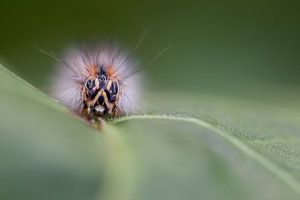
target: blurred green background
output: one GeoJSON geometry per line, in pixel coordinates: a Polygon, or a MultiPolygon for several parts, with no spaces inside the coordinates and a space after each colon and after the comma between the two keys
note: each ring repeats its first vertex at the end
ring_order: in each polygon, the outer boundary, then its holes
{"type": "Polygon", "coordinates": [[[101,0],[83,1],[75,0],[71,1],[59,0],[43,1],[31,0],[25,1],[1,0],[0,7],[0,61],[26,80],[40,88],[44,87],[55,63],[52,59],[35,50],[35,46],[60,53],[67,47],[74,44],[111,39],[120,41],[126,47],[133,48],[144,33],[146,33],[142,43],[137,51],[137,55],[142,63],[147,63],[161,50],[167,46],[172,48],[144,72],[148,75],[149,85],[152,90],[178,90],[190,92],[213,92],[240,95],[249,95],[255,98],[261,95],[267,95],[266,90],[296,91],[300,85],[300,70],[299,66],[300,50],[300,9],[298,1],[269,1],[265,0],[241,1],[202,0],[196,1],[142,1],[138,0],[116,1],[101,0]]]}
{"type": "Polygon", "coordinates": [[[14,199],[99,199],[97,195],[107,192],[114,199],[202,199],[299,199],[300,189],[300,146],[299,142],[300,122],[300,78],[299,60],[300,56],[300,3],[296,1],[269,1],[265,0],[239,1],[203,0],[195,1],[141,1],[137,0],[117,1],[78,1],[0,0],[0,63],[33,85],[45,91],[56,61],[36,50],[37,46],[60,54],[69,46],[97,41],[116,40],[132,50],[145,32],[144,38],[136,53],[141,63],[147,63],[167,46],[172,47],[144,72],[149,86],[147,100],[153,107],[150,113],[159,114],[171,113],[191,117],[212,127],[188,124],[182,120],[173,121],[148,119],[144,121],[123,122],[115,127],[109,126],[104,134],[100,134],[69,115],[68,110],[0,67],[0,132],[1,184],[0,200],[8,195],[14,199]],[[224,135],[217,134],[215,129],[220,130],[224,135]]]}

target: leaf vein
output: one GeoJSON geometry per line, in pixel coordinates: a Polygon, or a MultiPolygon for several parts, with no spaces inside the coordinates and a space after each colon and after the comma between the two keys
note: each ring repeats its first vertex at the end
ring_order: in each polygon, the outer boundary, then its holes
{"type": "Polygon", "coordinates": [[[300,195],[300,183],[292,176],[273,162],[267,158],[260,154],[244,142],[232,135],[227,133],[222,129],[210,123],[195,117],[187,117],[170,115],[162,114],[161,115],[157,114],[146,114],[144,115],[134,115],[122,117],[114,120],[112,123],[117,124],[124,121],[133,120],[143,120],[147,119],[156,120],[169,120],[183,122],[191,123],[213,131],[215,133],[229,142],[243,152],[255,160],[268,170],[273,173],[276,177],[292,188],[300,195]]]}

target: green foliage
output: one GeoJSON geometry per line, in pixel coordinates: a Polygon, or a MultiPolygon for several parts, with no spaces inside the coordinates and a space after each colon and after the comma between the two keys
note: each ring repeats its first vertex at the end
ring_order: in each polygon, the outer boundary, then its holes
{"type": "Polygon", "coordinates": [[[299,138],[300,126],[300,114],[287,109],[267,104],[219,96],[174,93],[149,95],[148,100],[152,105],[148,106],[146,114],[125,117],[109,122],[101,133],[90,127],[52,99],[0,66],[0,155],[1,159],[0,172],[0,199],[8,200],[13,199],[55,199],[74,200],[79,199],[146,200],[161,199],[165,200],[196,199],[300,199],[300,142],[299,138]]]}

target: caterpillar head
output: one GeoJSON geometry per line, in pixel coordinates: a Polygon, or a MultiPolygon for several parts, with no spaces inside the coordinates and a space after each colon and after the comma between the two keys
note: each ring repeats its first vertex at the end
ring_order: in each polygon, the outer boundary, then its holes
{"type": "Polygon", "coordinates": [[[110,72],[112,67],[107,67],[108,71],[106,71],[104,66],[99,66],[101,67],[96,67],[93,74],[85,80],[82,88],[83,104],[83,111],[87,115],[92,118],[102,118],[106,116],[113,117],[119,114],[120,110],[118,109],[119,97],[120,93],[119,88],[119,80],[110,72]]]}
{"type": "Polygon", "coordinates": [[[73,49],[67,52],[66,56],[61,59],[62,61],[59,65],[53,81],[53,96],[59,101],[77,113],[91,120],[99,120],[106,118],[116,117],[128,114],[135,113],[140,106],[141,100],[141,75],[134,73],[136,70],[136,63],[132,56],[118,46],[114,45],[100,45],[95,48],[85,49],[73,49]]]}

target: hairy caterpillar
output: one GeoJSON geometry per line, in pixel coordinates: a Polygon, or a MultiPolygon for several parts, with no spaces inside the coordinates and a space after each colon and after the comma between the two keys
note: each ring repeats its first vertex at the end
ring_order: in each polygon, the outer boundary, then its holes
{"type": "Polygon", "coordinates": [[[133,113],[138,109],[141,99],[141,78],[137,70],[137,64],[130,54],[117,45],[99,45],[89,49],[70,49],[60,61],[57,67],[56,73],[52,82],[52,94],[57,100],[88,120],[95,122],[108,118],[112,118],[133,113]]]}

